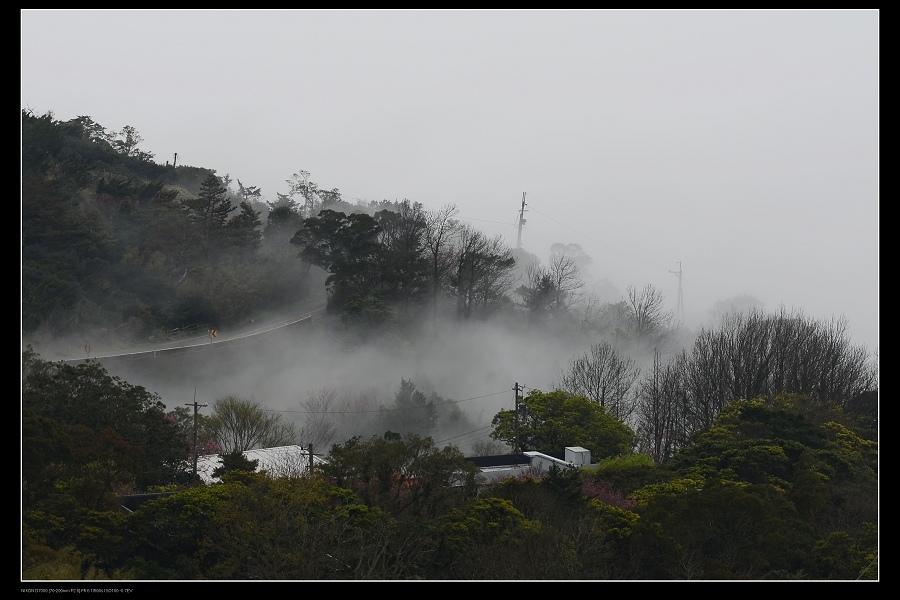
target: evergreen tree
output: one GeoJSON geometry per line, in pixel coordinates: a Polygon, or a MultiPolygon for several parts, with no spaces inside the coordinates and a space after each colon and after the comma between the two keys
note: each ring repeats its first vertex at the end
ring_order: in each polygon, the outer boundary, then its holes
{"type": "Polygon", "coordinates": [[[198,197],[184,200],[183,203],[191,223],[192,235],[206,256],[207,264],[211,264],[214,249],[223,245],[229,214],[235,210],[227,196],[227,190],[214,173],[210,173],[203,182],[198,197]]]}
{"type": "Polygon", "coordinates": [[[232,245],[238,248],[258,249],[261,244],[262,233],[261,228],[260,212],[253,209],[250,203],[246,200],[240,202],[240,212],[233,217],[227,224],[230,234],[232,245]]]}

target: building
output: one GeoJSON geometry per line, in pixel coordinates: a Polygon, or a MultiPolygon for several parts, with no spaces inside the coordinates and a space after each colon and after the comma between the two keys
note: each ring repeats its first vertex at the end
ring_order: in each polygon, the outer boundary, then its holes
{"type": "Polygon", "coordinates": [[[529,451],[518,454],[481,457],[471,457],[464,459],[479,467],[486,483],[494,483],[510,477],[517,477],[524,474],[540,475],[547,472],[553,464],[561,468],[572,467],[582,468],[592,465],[590,451],[582,447],[566,447],[562,452],[543,453],[535,451],[529,451]]]}
{"type": "MultiPolygon", "coordinates": [[[[258,461],[256,472],[265,471],[270,477],[294,477],[304,475],[310,472],[310,451],[298,445],[285,446],[250,450],[243,452],[245,459],[258,461]]],[[[197,474],[205,484],[217,483],[221,480],[211,474],[223,463],[219,454],[198,457],[197,464],[197,474]]],[[[312,455],[312,467],[326,463],[326,460],[318,456],[312,455]]]]}

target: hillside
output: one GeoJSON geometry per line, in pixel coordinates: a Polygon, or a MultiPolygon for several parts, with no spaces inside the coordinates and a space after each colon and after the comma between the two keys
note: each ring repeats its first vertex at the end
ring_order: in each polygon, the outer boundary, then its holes
{"type": "Polygon", "coordinates": [[[309,277],[300,267],[291,245],[263,244],[261,214],[267,207],[238,196],[226,186],[206,191],[215,194],[222,214],[205,214],[206,207],[198,206],[209,178],[220,182],[213,169],[182,165],[159,164],[137,147],[138,134],[118,140],[87,116],[61,123],[50,114],[38,115],[22,112],[22,325],[24,341],[39,347],[64,337],[77,348],[87,343],[99,350],[165,340],[170,332],[191,326],[227,327],[243,324],[256,317],[306,299],[312,284],[321,296],[322,278],[309,277]]]}

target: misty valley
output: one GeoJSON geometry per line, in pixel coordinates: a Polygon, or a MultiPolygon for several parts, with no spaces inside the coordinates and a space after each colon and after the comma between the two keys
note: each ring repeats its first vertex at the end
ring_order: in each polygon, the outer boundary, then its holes
{"type": "Polygon", "coordinates": [[[750,293],[710,305],[706,323],[687,326],[680,306],[653,286],[637,282],[618,291],[578,244],[559,241],[545,259],[459,220],[456,206],[429,207],[412,200],[352,203],[300,171],[287,180],[290,192],[265,202],[260,189],[212,169],[156,162],[132,127],[112,133],[85,115],[68,121],[22,110],[22,578],[28,580],[474,580],[878,579],[878,353],[851,342],[845,319],[816,320],[799,309],[767,309],[750,293]],[[296,447],[297,469],[276,473],[249,452],[296,447]],[[488,478],[489,464],[523,467],[508,476],[488,478]],[[197,464],[215,457],[214,479],[199,477],[197,464]],[[559,459],[578,451],[588,464],[559,459]]]}

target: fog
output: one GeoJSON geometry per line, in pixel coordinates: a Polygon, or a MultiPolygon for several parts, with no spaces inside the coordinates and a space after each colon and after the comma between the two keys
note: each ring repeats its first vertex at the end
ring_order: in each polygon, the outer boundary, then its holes
{"type": "MultiPolygon", "coordinates": [[[[322,190],[338,189],[348,203],[408,199],[432,210],[455,203],[461,220],[514,246],[521,231],[522,248],[546,264],[553,244],[577,244],[590,259],[584,278],[602,303],[616,302],[648,284],[661,291],[671,312],[682,302],[686,332],[712,325],[717,308],[741,298],[768,310],[800,310],[816,320],[845,319],[852,342],[877,353],[879,336],[879,12],[875,10],[750,11],[460,10],[164,10],[21,10],[21,105],[64,121],[85,114],[110,131],[133,125],[157,162],[204,167],[261,189],[266,202],[289,192],[288,180],[304,169],[322,190]]],[[[348,346],[327,318],[289,341],[275,337],[228,358],[213,352],[197,365],[116,367],[126,379],[160,393],[169,408],[197,400],[208,403],[224,393],[253,397],[273,410],[302,411],[301,402],[317,390],[336,389],[390,404],[403,378],[458,404],[480,428],[501,408],[511,408],[513,383],[549,390],[561,368],[596,339],[536,331],[516,322],[445,323],[394,342],[348,346]]]]}
{"type": "Polygon", "coordinates": [[[347,201],[412,200],[432,209],[454,202],[466,221],[515,245],[522,194],[527,193],[522,246],[545,261],[553,243],[578,243],[592,257],[595,274],[620,289],[652,283],[676,306],[680,270],[686,319],[698,323],[714,303],[747,293],[760,299],[768,309],[799,308],[816,318],[847,317],[854,342],[875,350],[878,345],[879,10],[731,10],[727,11],[567,10],[166,10],[21,10],[21,106],[68,120],[85,114],[112,132],[133,125],[158,161],[210,168],[261,189],[268,202],[288,191],[287,180],[304,169],[322,189],[338,189],[347,201]]]}
{"type": "MultiPolygon", "coordinates": [[[[337,425],[333,443],[340,443],[353,435],[367,436],[385,433],[376,419],[378,408],[391,406],[404,378],[428,395],[433,392],[462,411],[467,419],[452,426],[439,416],[436,430],[428,434],[441,445],[453,444],[469,454],[472,443],[489,440],[491,418],[500,410],[513,408],[515,383],[528,390],[554,390],[559,373],[577,353],[586,351],[592,339],[570,331],[557,335],[549,329],[528,328],[527,320],[504,318],[466,322],[444,318],[435,326],[429,321],[421,325],[421,332],[409,338],[387,333],[370,342],[348,341],[338,317],[323,317],[305,324],[231,342],[202,345],[194,352],[164,357],[102,362],[110,373],[158,394],[169,410],[194,402],[211,405],[221,396],[236,395],[258,401],[266,410],[275,411],[301,428],[311,417],[304,401],[326,389],[336,393],[328,420],[337,425]]],[[[200,411],[210,415],[211,406],[200,411]]]]}

